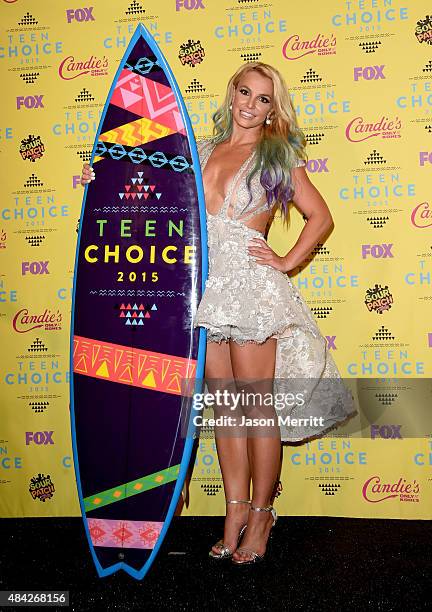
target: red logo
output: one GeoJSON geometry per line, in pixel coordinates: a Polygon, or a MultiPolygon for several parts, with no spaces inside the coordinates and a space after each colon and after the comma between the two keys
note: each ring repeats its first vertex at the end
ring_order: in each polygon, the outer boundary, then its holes
{"type": "Polygon", "coordinates": [[[19,333],[25,333],[37,329],[42,328],[46,330],[60,330],[61,328],[62,315],[59,310],[53,312],[49,309],[45,309],[42,314],[30,314],[28,308],[23,308],[15,314],[12,324],[15,331],[19,333]]]}
{"type": "Polygon", "coordinates": [[[391,483],[382,483],[380,476],[374,476],[365,481],[363,486],[362,493],[365,500],[371,503],[377,503],[394,498],[399,497],[401,501],[419,501],[419,484],[415,479],[411,484],[401,477],[397,482],[391,483]]]}
{"type": "Polygon", "coordinates": [[[417,205],[413,210],[411,214],[411,221],[414,226],[418,228],[426,228],[432,226],[432,211],[428,202],[425,201],[417,205]]]}
{"type": "Polygon", "coordinates": [[[299,35],[296,34],[289,37],[285,42],[282,48],[282,53],[285,59],[290,60],[295,60],[310,54],[317,53],[317,55],[331,55],[336,54],[336,37],[332,34],[327,39],[324,35],[319,34],[313,39],[301,39],[299,35]]]}
{"type": "Polygon", "coordinates": [[[401,138],[400,130],[402,125],[400,118],[396,117],[395,121],[391,121],[386,117],[382,116],[380,120],[375,122],[366,122],[363,117],[359,116],[354,118],[346,127],[346,136],[349,141],[354,142],[361,142],[373,137],[381,136],[384,138],[401,138]]]}
{"type": "Polygon", "coordinates": [[[62,79],[67,80],[71,80],[79,77],[83,75],[98,76],[104,76],[108,74],[108,58],[104,55],[100,60],[95,56],[91,55],[90,58],[84,61],[76,60],[74,56],[67,56],[61,63],[59,67],[59,74],[62,79]]]}

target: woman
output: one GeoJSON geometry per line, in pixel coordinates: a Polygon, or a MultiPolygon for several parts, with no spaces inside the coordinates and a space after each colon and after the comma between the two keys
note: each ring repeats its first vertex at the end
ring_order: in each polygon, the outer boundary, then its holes
{"type": "MultiPolygon", "coordinates": [[[[262,397],[277,390],[303,389],[306,399],[283,409],[283,416],[316,417],[314,421],[297,426],[277,423],[275,405],[242,406],[243,413],[250,417],[265,416],[269,425],[241,427],[238,420],[231,426],[215,428],[217,451],[223,478],[227,508],[223,539],[215,544],[209,554],[214,559],[231,559],[237,565],[251,564],[263,559],[271,527],[276,522],[276,513],[270,503],[280,467],[281,440],[299,441],[316,437],[355,414],[351,396],[341,383],[340,375],[309,309],[286,273],[300,265],[333,224],[330,212],[324,200],[307,176],[304,158],[305,138],[299,127],[287,88],[279,71],[266,64],[254,62],[243,65],[228,81],[226,99],[214,116],[215,136],[200,143],[198,147],[202,171],[207,213],[209,248],[209,275],[204,294],[195,317],[195,325],[207,328],[206,381],[208,390],[253,391],[262,397]],[[290,200],[308,219],[296,243],[285,256],[277,256],[264,239],[265,230],[278,209],[286,219],[290,200]],[[321,384],[331,378],[331,389],[321,384]],[[253,493],[249,500],[251,480],[253,493]]],[[[232,415],[234,406],[227,403],[214,409],[220,415],[232,415]]],[[[91,168],[85,164],[82,179],[83,184],[95,178],[91,168]]]]}

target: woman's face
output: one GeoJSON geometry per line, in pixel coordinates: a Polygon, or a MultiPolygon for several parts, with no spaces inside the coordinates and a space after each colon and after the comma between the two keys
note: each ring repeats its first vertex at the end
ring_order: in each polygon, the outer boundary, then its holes
{"type": "Polygon", "coordinates": [[[240,126],[244,128],[252,128],[263,125],[268,115],[271,117],[271,113],[273,106],[273,83],[270,78],[262,75],[254,70],[248,70],[241,78],[235,90],[232,105],[233,120],[240,126]]]}

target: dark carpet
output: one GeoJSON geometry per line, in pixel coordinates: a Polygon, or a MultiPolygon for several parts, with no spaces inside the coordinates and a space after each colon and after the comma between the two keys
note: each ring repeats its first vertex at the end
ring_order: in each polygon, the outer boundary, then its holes
{"type": "Polygon", "coordinates": [[[150,610],[235,611],[288,610],[422,610],[429,609],[432,572],[432,521],[375,520],[311,517],[281,517],[273,530],[265,561],[255,566],[241,568],[232,566],[230,562],[212,563],[207,554],[210,547],[221,536],[223,521],[222,517],[175,517],[157,559],[143,581],[137,581],[122,572],[100,579],[96,573],[80,518],[58,519],[4,519],[0,521],[0,590],[17,589],[69,590],[70,606],[58,610],[150,610]]]}

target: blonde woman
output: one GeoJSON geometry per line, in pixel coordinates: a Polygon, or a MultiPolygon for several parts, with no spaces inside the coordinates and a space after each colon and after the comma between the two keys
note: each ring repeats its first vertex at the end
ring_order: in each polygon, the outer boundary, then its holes
{"type": "MultiPolygon", "coordinates": [[[[229,80],[225,100],[214,116],[214,136],[198,144],[206,202],[209,251],[209,274],[204,294],[195,317],[195,325],[207,328],[207,349],[205,374],[208,390],[253,391],[262,397],[277,388],[290,389],[295,382],[314,381],[308,388],[310,399],[284,408],[283,414],[293,417],[305,417],[301,426],[278,425],[274,405],[242,406],[242,415],[265,417],[268,426],[241,426],[232,405],[216,406],[215,413],[222,415],[236,415],[234,425],[215,428],[217,451],[223,479],[227,510],[223,538],[211,548],[210,557],[219,560],[230,559],[236,565],[247,565],[263,560],[270,531],[277,518],[271,502],[280,467],[281,441],[300,441],[320,436],[355,413],[351,396],[343,386],[335,385],[320,392],[319,381],[329,379],[340,381],[340,375],[309,309],[287,274],[302,263],[317,244],[333,227],[332,217],[325,201],[309,179],[305,167],[305,138],[299,126],[284,78],[276,69],[264,63],[256,62],[242,65],[229,80]],[[286,220],[291,200],[307,220],[293,247],[283,256],[276,254],[265,240],[265,231],[278,210],[286,220]]],[[[82,180],[83,184],[95,178],[90,167],[85,164],[82,180]]]]}

